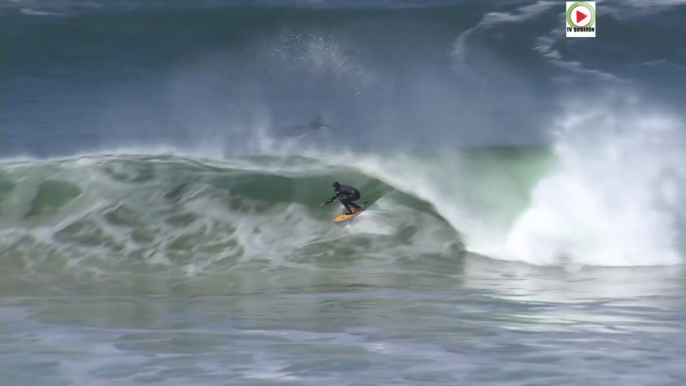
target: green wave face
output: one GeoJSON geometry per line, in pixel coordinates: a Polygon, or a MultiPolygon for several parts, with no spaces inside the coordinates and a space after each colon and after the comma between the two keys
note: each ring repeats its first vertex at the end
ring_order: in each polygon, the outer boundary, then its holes
{"type": "Polygon", "coordinates": [[[0,283],[2,293],[59,293],[63,291],[90,293],[163,293],[224,294],[280,289],[304,290],[321,287],[380,286],[401,284],[420,285],[428,280],[451,285],[461,268],[464,249],[460,219],[448,218],[436,197],[448,194],[466,210],[506,222],[527,206],[528,194],[550,159],[545,149],[483,149],[450,154],[368,154],[326,159],[299,157],[243,157],[220,162],[168,156],[101,156],[49,161],[4,163],[0,168],[0,248],[3,264],[0,283]],[[330,185],[333,179],[358,187],[373,206],[361,217],[343,226],[331,222],[341,208],[338,203],[322,208],[318,205],[332,195],[330,185]],[[444,181],[446,190],[433,196],[422,194],[417,177],[454,171],[454,179],[444,181]],[[410,166],[421,167],[419,176],[410,166]]]}

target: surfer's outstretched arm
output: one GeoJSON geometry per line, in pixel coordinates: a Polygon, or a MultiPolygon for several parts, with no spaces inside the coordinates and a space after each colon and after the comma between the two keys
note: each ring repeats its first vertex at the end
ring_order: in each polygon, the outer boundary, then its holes
{"type": "Polygon", "coordinates": [[[338,192],[337,190],[335,194],[333,197],[321,204],[320,205],[320,206],[324,206],[329,204],[335,200],[340,194],[339,190],[338,192]]]}

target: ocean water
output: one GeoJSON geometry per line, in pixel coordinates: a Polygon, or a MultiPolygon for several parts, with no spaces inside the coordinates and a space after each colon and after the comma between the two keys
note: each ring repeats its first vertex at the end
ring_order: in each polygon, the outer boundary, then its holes
{"type": "Polygon", "coordinates": [[[412,0],[384,1],[125,1],[9,0],[0,4],[0,363],[0,385],[680,385],[686,383],[686,270],[686,117],[682,108],[686,95],[686,4],[682,1],[598,1],[596,39],[573,39],[564,37],[564,5],[556,2],[412,0]],[[335,180],[358,187],[371,207],[352,222],[334,225],[338,203],[321,208],[335,180]],[[320,114],[328,127],[313,129],[307,124],[320,114]]]}

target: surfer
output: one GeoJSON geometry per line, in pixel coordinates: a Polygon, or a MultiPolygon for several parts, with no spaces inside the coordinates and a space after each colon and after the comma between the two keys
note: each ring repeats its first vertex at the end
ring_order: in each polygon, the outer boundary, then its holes
{"type": "Polygon", "coordinates": [[[284,134],[287,136],[291,136],[301,138],[317,132],[321,132],[325,129],[333,129],[333,127],[324,122],[323,118],[320,114],[311,121],[305,125],[297,125],[288,127],[289,132],[284,134]]]}
{"type": "Polygon", "coordinates": [[[314,120],[309,123],[308,126],[311,129],[316,130],[320,129],[329,128],[329,127],[325,122],[324,124],[323,118],[321,115],[317,115],[314,120]]]}
{"type": "Polygon", "coordinates": [[[319,205],[323,206],[327,205],[332,202],[337,198],[344,205],[347,210],[345,214],[349,215],[354,213],[351,207],[358,211],[362,208],[353,202],[354,201],[359,200],[361,197],[359,190],[351,186],[342,185],[338,182],[334,182],[332,185],[335,194],[332,198],[325,202],[319,205]]]}

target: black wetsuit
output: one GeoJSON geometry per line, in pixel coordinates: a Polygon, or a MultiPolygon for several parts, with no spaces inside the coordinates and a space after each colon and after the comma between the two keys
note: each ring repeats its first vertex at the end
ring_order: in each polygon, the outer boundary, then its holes
{"type": "Polygon", "coordinates": [[[326,127],[321,116],[318,116],[312,121],[308,124],[308,127],[311,129],[320,129],[326,127]]]}
{"type": "Polygon", "coordinates": [[[325,203],[332,203],[337,197],[340,201],[346,208],[349,213],[352,213],[351,207],[358,209],[361,209],[361,207],[353,202],[360,199],[361,197],[359,190],[353,187],[345,185],[341,185],[337,188],[335,188],[335,195],[329,200],[325,203]]]}

